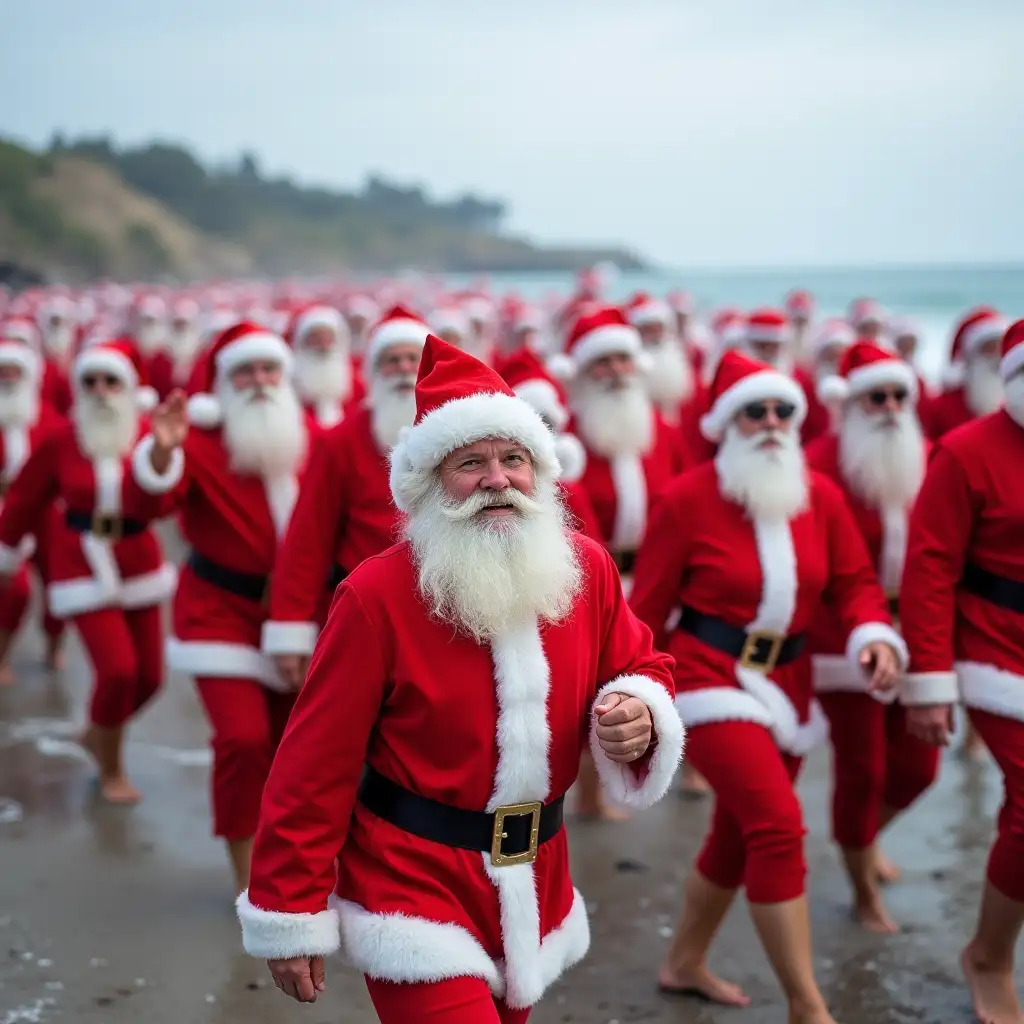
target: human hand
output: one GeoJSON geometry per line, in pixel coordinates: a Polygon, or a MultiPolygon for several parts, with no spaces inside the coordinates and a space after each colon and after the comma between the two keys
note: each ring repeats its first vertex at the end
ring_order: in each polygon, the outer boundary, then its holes
{"type": "Polygon", "coordinates": [[[277,988],[298,1001],[309,1003],[315,1002],[318,994],[325,991],[325,977],[324,958],[320,956],[308,957],[301,956],[293,958],[267,961],[271,973],[277,988]]]}
{"type": "Polygon", "coordinates": [[[900,675],[899,659],[896,650],[889,644],[879,640],[868,644],[862,649],[859,658],[861,668],[869,677],[868,687],[870,692],[883,693],[890,691],[895,685],[900,675]]]}
{"type": "Polygon", "coordinates": [[[282,678],[288,686],[295,690],[300,690],[304,682],[309,660],[306,656],[298,654],[279,654],[274,656],[274,660],[279,673],[282,678]]]}
{"type": "Polygon", "coordinates": [[[905,709],[908,732],[926,743],[937,746],[948,746],[954,727],[952,703],[910,706],[905,709]]]}
{"type": "Polygon", "coordinates": [[[166,455],[185,442],[189,429],[187,409],[187,398],[184,390],[176,389],[170,393],[166,399],[155,408],[150,416],[150,428],[156,444],[154,454],[160,453],[166,455]]]}
{"type": "Polygon", "coordinates": [[[638,698],[613,691],[604,697],[601,704],[595,706],[594,713],[597,717],[597,737],[602,750],[610,760],[621,763],[632,763],[644,755],[651,743],[653,734],[653,724],[649,707],[638,698]]]}

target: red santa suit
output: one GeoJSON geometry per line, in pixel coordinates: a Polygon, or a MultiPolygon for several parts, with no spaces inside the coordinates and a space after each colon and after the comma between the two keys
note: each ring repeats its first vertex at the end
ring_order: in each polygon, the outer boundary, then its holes
{"type": "Polygon", "coordinates": [[[153,436],[145,436],[136,448],[132,462],[135,479],[146,492],[162,496],[178,511],[181,530],[192,551],[181,574],[172,609],[173,634],[165,645],[168,666],[193,677],[214,730],[213,808],[215,834],[231,839],[246,839],[254,833],[267,772],[294,698],[274,666],[260,651],[260,634],[267,615],[265,597],[279,539],[285,533],[299,489],[301,469],[273,478],[235,472],[219,426],[220,410],[212,392],[235,368],[257,359],[289,364],[289,352],[281,338],[245,321],[221,333],[206,356],[207,392],[192,396],[189,403],[190,420],[205,429],[193,429],[163,475],[152,467],[153,436]]]}
{"type": "MultiPolygon", "coordinates": [[[[1024,785],[1024,618],[1024,445],[1024,403],[1018,398],[1013,407],[973,421],[937,441],[910,523],[907,556],[900,602],[902,626],[911,657],[910,671],[903,682],[899,696],[905,705],[947,704],[963,700],[973,724],[1004,774],[1005,797],[998,834],[988,862],[988,880],[1010,899],[1024,903],[1024,785]]],[[[1019,392],[1024,358],[1024,323],[1018,322],[1005,335],[1000,375],[1019,392]]]]}
{"type": "MultiPolygon", "coordinates": [[[[364,763],[388,784],[448,806],[487,813],[531,801],[543,820],[573,785],[593,703],[610,690],[636,695],[650,707],[659,742],[633,767],[607,761],[590,733],[603,781],[621,801],[645,807],[666,793],[680,755],[683,731],[673,707],[669,660],[652,649],[650,633],[628,612],[612,560],[596,543],[577,538],[587,583],[570,614],[554,624],[528,620],[480,644],[432,615],[420,596],[417,571],[407,543],[365,561],[341,584],[270,776],[254,850],[250,888],[238,900],[245,947],[255,957],[280,958],[331,953],[339,947],[339,926],[349,958],[367,977],[382,1020],[420,1019],[423,991],[465,991],[482,1012],[472,1020],[497,1020],[492,999],[501,1001],[501,1020],[526,1020],[503,1009],[530,1007],[562,972],[585,956],[589,942],[585,907],[570,878],[565,830],[557,828],[517,865],[487,853],[423,839],[370,811],[358,794],[364,763]],[[338,666],[344,666],[345,686],[338,687],[338,666]]],[[[393,453],[392,484],[399,506],[411,475],[422,480],[454,448],[494,435],[516,440],[531,451],[537,473],[553,478],[557,465],[550,433],[536,414],[480,362],[435,338],[428,339],[417,388],[418,421],[393,453]]]]}
{"type": "MultiPolygon", "coordinates": [[[[847,655],[855,662],[865,645],[882,639],[901,651],[904,645],[890,625],[884,597],[841,492],[828,478],[810,472],[807,508],[789,520],[751,521],[745,509],[721,493],[716,464],[704,463],[673,481],[658,504],[638,558],[630,605],[654,633],[657,648],[671,652],[676,662],[677,708],[691,735],[692,764],[707,778],[719,797],[712,829],[697,865],[705,878],[725,889],[745,884],[750,901],[772,903],[797,898],[803,891],[802,816],[791,783],[802,756],[826,735],[827,726],[819,705],[813,701],[805,634],[826,594],[833,600],[847,636],[847,655]],[[679,628],[669,629],[670,616],[681,607],[679,628]]],[[[702,423],[706,434],[717,442],[741,408],[750,402],[775,399],[795,405],[797,426],[805,410],[803,392],[792,379],[734,351],[723,356],[713,384],[714,404],[702,423]]]]}
{"type": "MultiPolygon", "coordinates": [[[[834,783],[832,803],[833,836],[841,848],[862,849],[873,845],[880,828],[882,807],[902,812],[933,783],[938,767],[938,749],[907,733],[903,707],[893,702],[896,693],[876,696],[868,693],[866,675],[846,657],[848,630],[831,598],[824,600],[809,632],[814,688],[831,725],[834,783]]],[[[830,433],[807,448],[807,464],[830,479],[841,489],[888,599],[890,614],[896,614],[906,548],[909,506],[902,503],[880,508],[868,503],[847,480],[841,464],[839,436],[830,433]]],[[[825,378],[821,387],[839,400],[848,400],[875,388],[893,386],[905,387],[913,402],[917,384],[912,366],[870,342],[858,342],[847,350],[836,378],[825,378]]]]}
{"type": "MultiPolygon", "coordinates": [[[[162,630],[159,605],[172,594],[177,576],[172,565],[166,564],[150,521],[166,515],[167,503],[138,488],[129,469],[129,458],[91,458],[84,453],[72,426],[63,425],[41,437],[9,489],[0,518],[0,566],[10,571],[22,561],[21,541],[33,532],[50,507],[59,500],[63,513],[53,521],[47,537],[47,602],[52,615],[73,621],[94,668],[95,682],[90,711],[93,724],[110,728],[124,724],[155,694],[162,680],[162,630]]],[[[118,377],[147,406],[155,397],[144,383],[144,366],[132,344],[125,340],[94,344],[74,361],[76,380],[96,372],[118,377]]]]}

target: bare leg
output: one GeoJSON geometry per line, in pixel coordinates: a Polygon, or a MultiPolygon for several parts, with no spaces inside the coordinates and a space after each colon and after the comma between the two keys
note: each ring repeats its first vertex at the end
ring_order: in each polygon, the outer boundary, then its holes
{"type": "Polygon", "coordinates": [[[702,798],[711,792],[710,786],[706,779],[688,762],[684,762],[680,776],[680,791],[689,798],[702,798]]]}
{"type": "Polygon", "coordinates": [[[890,916],[883,903],[879,889],[878,853],[876,845],[861,849],[842,849],[843,858],[853,891],[854,899],[853,915],[866,930],[882,934],[893,934],[899,931],[899,927],[890,916]]]}
{"type": "Polygon", "coordinates": [[[47,634],[46,639],[46,650],[44,663],[47,670],[51,672],[58,672],[63,670],[65,666],[65,662],[62,647],[63,633],[54,635],[47,634]]]}
{"type": "Polygon", "coordinates": [[[717,977],[707,967],[707,956],[710,945],[735,897],[737,891],[718,888],[707,880],[694,868],[687,879],[684,890],[684,903],[666,960],[659,973],[659,988],[665,993],[694,995],[721,1004],[743,1007],[749,1005],[750,999],[740,987],[717,977]]]}
{"type": "MultiPolygon", "coordinates": [[[[892,884],[900,880],[902,870],[889,858],[885,855],[877,840],[874,846],[875,854],[875,873],[879,882],[884,885],[892,884]]],[[[879,835],[895,818],[900,812],[893,808],[883,804],[880,811],[879,835]]]]}
{"type": "Polygon", "coordinates": [[[7,661],[7,657],[13,640],[13,633],[7,630],[0,630],[0,687],[12,685],[18,681],[7,661]]]}
{"type": "Polygon", "coordinates": [[[978,762],[984,759],[986,752],[985,743],[968,718],[965,722],[964,738],[959,753],[962,758],[969,761],[978,762]]]}
{"type": "Polygon", "coordinates": [[[1022,1024],[1024,1018],[1013,982],[1014,952],[1024,921],[1024,905],[1006,897],[990,883],[986,883],[976,933],[961,955],[961,962],[971,993],[977,1020],[983,1024],[1022,1024]]]}
{"type": "Polygon", "coordinates": [[[763,945],[789,1003],[789,1024],[836,1024],[827,1007],[814,978],[809,917],[806,896],[801,896],[796,899],[774,904],[750,904],[751,915],[763,945]]]}
{"type": "Polygon", "coordinates": [[[581,758],[579,772],[577,778],[578,795],[577,802],[577,813],[581,818],[617,821],[629,820],[628,812],[609,805],[603,795],[597,770],[590,752],[585,750],[581,758]]]}
{"type": "Polygon", "coordinates": [[[249,888],[251,861],[253,846],[253,836],[240,840],[227,840],[226,843],[236,886],[236,890],[239,894],[249,888]]]}
{"type": "Polygon", "coordinates": [[[141,794],[129,781],[124,771],[122,756],[124,728],[119,726],[114,728],[102,727],[92,724],[85,731],[80,738],[81,743],[94,759],[99,771],[99,784],[102,797],[109,803],[125,805],[138,803],[141,799],[141,794]]]}

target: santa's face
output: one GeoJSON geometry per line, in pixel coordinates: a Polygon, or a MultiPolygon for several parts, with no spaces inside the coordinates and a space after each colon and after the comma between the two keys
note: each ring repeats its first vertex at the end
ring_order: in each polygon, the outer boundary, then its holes
{"type": "Polygon", "coordinates": [[[839,462],[844,476],[853,491],[875,508],[906,508],[914,501],[923,479],[926,463],[925,443],[919,422],[906,387],[899,383],[879,387],[855,398],[848,404],[839,429],[839,462]]]}
{"type": "Polygon", "coordinates": [[[991,342],[982,346],[966,360],[964,386],[967,405],[976,416],[987,415],[997,410],[1003,403],[1003,384],[999,370],[999,355],[998,342],[991,342]]]}
{"type": "Polygon", "coordinates": [[[662,322],[658,321],[654,321],[641,324],[637,328],[644,346],[659,346],[666,338],[668,333],[666,325],[662,322]]]}
{"type": "Polygon", "coordinates": [[[50,316],[45,323],[43,341],[46,352],[60,362],[65,361],[70,354],[74,339],[74,329],[70,320],[60,316],[50,316]]]}
{"type": "Polygon", "coordinates": [[[751,340],[746,342],[744,348],[752,358],[768,365],[782,373],[791,373],[793,361],[788,346],[779,341],[751,340]]]}
{"type": "Polygon", "coordinates": [[[916,356],[918,340],[915,334],[900,334],[894,340],[894,349],[899,356],[908,363],[913,363],[916,356]]]}
{"type": "Polygon", "coordinates": [[[692,365],[682,343],[674,336],[666,335],[658,344],[647,346],[644,350],[649,363],[644,370],[648,391],[654,402],[668,411],[674,412],[693,395],[694,377],[692,365]]]}
{"type": "Polygon", "coordinates": [[[807,480],[805,464],[798,436],[792,426],[791,415],[781,420],[778,415],[779,406],[785,411],[787,403],[775,403],[775,412],[762,412],[770,403],[754,403],[728,427],[715,459],[715,463],[720,489],[723,495],[744,507],[751,518],[774,521],[787,521],[807,506],[807,480]]]}
{"type": "Polygon", "coordinates": [[[647,453],[654,442],[654,412],[645,381],[639,374],[631,356],[613,355],[592,362],[581,377],[571,383],[571,402],[577,425],[577,432],[586,447],[605,457],[647,453]]]}
{"type": "Polygon", "coordinates": [[[217,390],[223,413],[223,439],[229,454],[232,468],[237,472],[258,474],[268,477],[291,474],[297,470],[305,454],[307,438],[303,410],[291,382],[284,380],[281,366],[275,363],[253,362],[239,368],[217,390]]]}
{"type": "Polygon", "coordinates": [[[29,425],[35,422],[38,412],[38,388],[36,382],[30,379],[20,365],[0,363],[0,426],[16,426],[29,425]]]}
{"type": "Polygon", "coordinates": [[[304,402],[313,405],[323,402],[344,403],[352,394],[352,369],[347,347],[340,344],[334,332],[325,327],[317,327],[308,332],[294,351],[294,382],[296,390],[304,402]]]}
{"type": "Polygon", "coordinates": [[[816,380],[820,381],[838,373],[838,368],[844,352],[844,346],[840,344],[833,344],[822,347],[815,361],[815,372],[816,380]]]}
{"type": "Polygon", "coordinates": [[[77,440],[84,453],[92,458],[116,458],[126,456],[135,444],[138,430],[138,415],[134,390],[127,387],[123,381],[113,376],[100,373],[88,373],[76,382],[72,414],[77,440]]]}
{"type": "Polygon", "coordinates": [[[406,531],[417,563],[420,591],[435,616],[483,642],[515,626],[541,619],[556,621],[569,613],[581,586],[581,572],[555,481],[535,475],[529,452],[514,443],[494,438],[452,453],[430,480],[409,516],[406,531]]]}

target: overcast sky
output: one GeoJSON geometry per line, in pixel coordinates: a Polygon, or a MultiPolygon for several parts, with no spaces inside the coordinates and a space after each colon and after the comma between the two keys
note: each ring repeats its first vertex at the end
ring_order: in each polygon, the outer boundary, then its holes
{"type": "Polygon", "coordinates": [[[354,186],[373,169],[444,196],[467,189],[508,199],[512,228],[544,241],[622,242],[669,266],[804,266],[902,262],[1024,260],[1024,2],[1015,0],[508,0],[24,0],[6,14],[0,46],[0,132],[42,144],[54,130],[113,133],[120,141],[183,140],[206,158],[229,158],[250,147],[268,169],[320,184],[354,186]]]}

